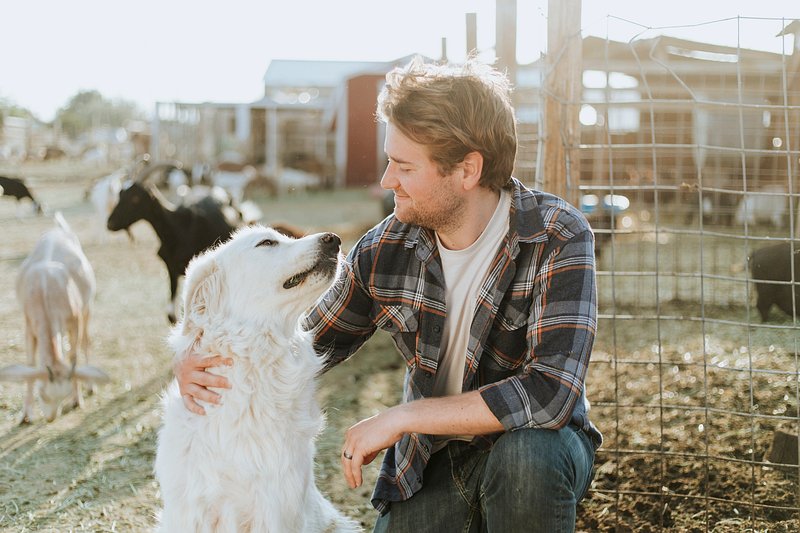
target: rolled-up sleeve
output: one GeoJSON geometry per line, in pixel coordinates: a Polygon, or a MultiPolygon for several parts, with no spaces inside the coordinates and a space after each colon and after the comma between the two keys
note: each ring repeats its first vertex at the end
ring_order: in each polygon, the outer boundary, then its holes
{"type": "Polygon", "coordinates": [[[597,310],[594,253],[594,237],[590,229],[586,229],[577,234],[566,234],[555,237],[535,275],[533,299],[527,326],[527,361],[520,372],[506,379],[483,386],[480,392],[486,404],[507,431],[523,428],[541,428],[558,429],[569,423],[576,403],[583,394],[588,364],[595,335],[597,310]]]}

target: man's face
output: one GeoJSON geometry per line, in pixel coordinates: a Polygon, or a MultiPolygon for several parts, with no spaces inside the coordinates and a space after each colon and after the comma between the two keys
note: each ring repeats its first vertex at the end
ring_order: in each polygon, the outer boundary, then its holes
{"type": "Polygon", "coordinates": [[[463,189],[460,185],[459,179],[463,171],[459,166],[449,175],[441,175],[435,163],[431,160],[425,147],[404,136],[396,127],[389,123],[386,132],[385,151],[388,157],[388,165],[381,181],[381,186],[385,189],[393,191],[395,203],[394,214],[401,222],[418,225],[440,232],[451,231],[459,226],[464,213],[463,189]]]}

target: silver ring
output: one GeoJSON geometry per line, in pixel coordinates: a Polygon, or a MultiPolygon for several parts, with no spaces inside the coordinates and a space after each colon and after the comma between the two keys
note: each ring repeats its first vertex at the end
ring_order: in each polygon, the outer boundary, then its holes
{"type": "Polygon", "coordinates": [[[344,450],[342,456],[343,454],[344,459],[348,460],[352,460],[353,458],[353,456],[345,451],[344,450]]]}

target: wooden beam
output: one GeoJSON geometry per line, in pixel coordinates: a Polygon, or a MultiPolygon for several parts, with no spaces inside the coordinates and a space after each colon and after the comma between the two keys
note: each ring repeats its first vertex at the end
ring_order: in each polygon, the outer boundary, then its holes
{"type": "Polygon", "coordinates": [[[581,0],[548,0],[548,43],[546,61],[548,71],[544,81],[543,154],[544,159],[542,183],[545,191],[558,195],[574,205],[579,205],[580,164],[578,146],[580,138],[579,108],[582,89],[581,0]]]}
{"type": "Polygon", "coordinates": [[[499,70],[505,71],[513,87],[516,83],[516,73],[517,69],[516,52],[516,37],[517,9],[516,0],[496,0],[496,36],[495,45],[496,65],[499,70]]]}
{"type": "Polygon", "coordinates": [[[471,12],[466,14],[466,53],[468,57],[473,54],[477,55],[477,13],[471,12]]]}

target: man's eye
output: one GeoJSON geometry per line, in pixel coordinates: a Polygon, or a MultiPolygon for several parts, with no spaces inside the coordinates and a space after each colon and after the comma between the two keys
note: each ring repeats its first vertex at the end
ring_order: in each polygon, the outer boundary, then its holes
{"type": "Polygon", "coordinates": [[[257,244],[256,247],[267,246],[274,246],[278,244],[277,241],[270,239],[264,239],[257,244]]]}

